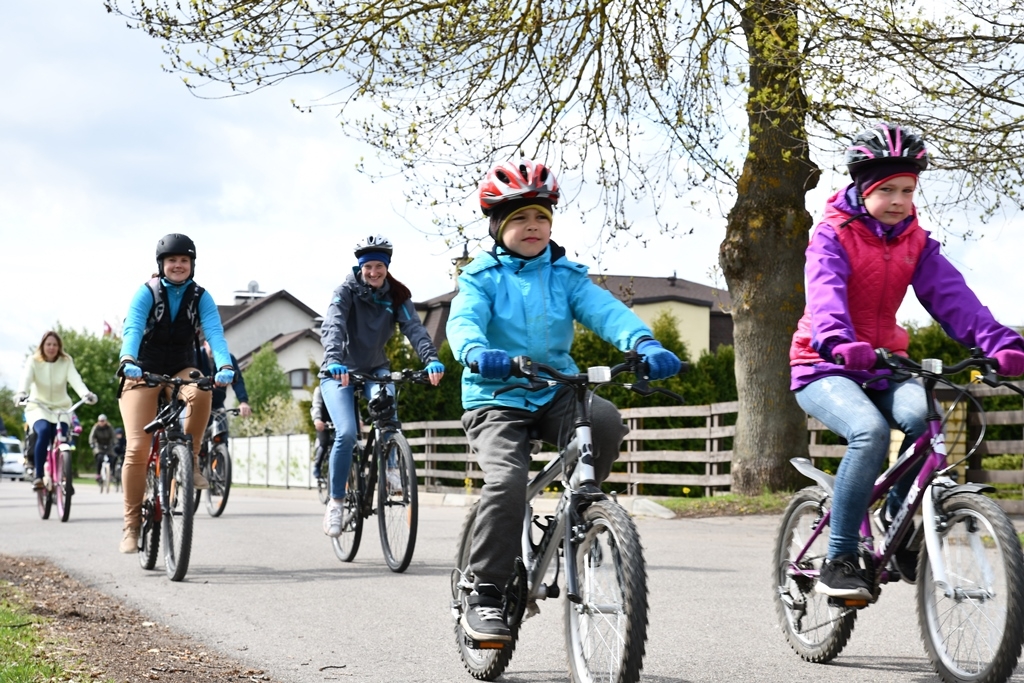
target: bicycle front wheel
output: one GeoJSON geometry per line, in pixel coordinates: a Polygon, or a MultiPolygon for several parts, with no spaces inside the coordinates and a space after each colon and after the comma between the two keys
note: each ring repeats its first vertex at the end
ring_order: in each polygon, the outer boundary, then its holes
{"type": "Polygon", "coordinates": [[[574,545],[571,561],[575,563],[580,602],[565,600],[565,629],[568,660],[572,680],[578,683],[634,683],[639,680],[645,652],[648,607],[645,563],[638,532],[632,520],[622,507],[613,501],[603,500],[590,505],[582,514],[585,530],[583,539],[574,545]]]}
{"type": "Polygon", "coordinates": [[[209,487],[206,493],[206,504],[208,512],[212,517],[219,517],[223,512],[227,502],[231,485],[231,478],[232,472],[230,456],[226,444],[217,444],[208,457],[205,471],[205,475],[209,483],[209,487]]]}
{"type": "Polygon", "coordinates": [[[791,647],[804,660],[817,663],[827,662],[838,656],[850,638],[856,618],[856,611],[830,605],[828,597],[815,591],[815,585],[821,568],[826,558],[829,539],[829,528],[824,526],[804,555],[800,554],[830,508],[830,500],[820,487],[809,487],[796,492],[785,510],[776,539],[772,569],[772,588],[776,611],[782,629],[791,647]]]}
{"type": "Polygon", "coordinates": [[[377,507],[380,538],[385,561],[393,572],[403,572],[411,561],[415,547],[418,522],[418,493],[415,463],[411,449],[405,436],[397,431],[383,444],[383,454],[378,473],[378,486],[377,507]]]}
{"type": "Polygon", "coordinates": [[[44,520],[48,519],[51,513],[53,498],[53,493],[44,486],[36,490],[37,500],[37,506],[40,517],[44,520]]]}
{"type": "Polygon", "coordinates": [[[329,456],[324,456],[322,460],[319,472],[317,478],[317,486],[318,498],[322,504],[326,505],[330,501],[329,478],[329,456]]]}
{"type": "Polygon", "coordinates": [[[362,469],[358,452],[353,457],[348,478],[347,489],[343,507],[343,521],[342,532],[340,536],[332,539],[332,545],[337,558],[344,562],[351,562],[355,557],[359,548],[363,527],[363,518],[361,512],[361,491],[359,485],[359,474],[362,469]]]}
{"type": "Polygon", "coordinates": [[[112,469],[109,462],[105,460],[101,466],[100,481],[99,489],[101,493],[108,493],[111,491],[112,481],[112,469]]]}
{"type": "Polygon", "coordinates": [[[187,572],[190,555],[193,526],[194,499],[193,460],[191,451],[185,444],[177,443],[170,447],[166,460],[161,467],[161,509],[166,575],[173,581],[181,581],[187,572]]]}
{"type": "Polygon", "coordinates": [[[70,453],[58,451],[57,458],[57,470],[60,474],[55,479],[54,483],[58,514],[62,522],[67,522],[70,516],[71,504],[73,493],[73,482],[72,465],[70,453]]]}
{"type": "Polygon", "coordinates": [[[158,488],[157,484],[156,465],[153,461],[147,466],[146,487],[141,509],[141,523],[138,541],[139,559],[140,564],[143,569],[150,570],[154,568],[158,558],[160,539],[160,508],[157,496],[158,488]]]}
{"type": "Polygon", "coordinates": [[[470,566],[470,556],[475,522],[479,505],[478,501],[470,508],[463,525],[460,535],[455,559],[456,567],[452,577],[452,588],[453,608],[456,613],[454,629],[456,643],[462,660],[467,670],[473,678],[480,680],[493,681],[501,675],[509,664],[515,650],[519,626],[510,626],[511,639],[502,649],[477,649],[466,634],[461,624],[461,616],[468,608],[467,601],[475,577],[470,566]]]}
{"type": "Polygon", "coordinates": [[[922,544],[918,564],[917,594],[919,623],[928,655],[940,678],[947,683],[1003,683],[1011,676],[1021,653],[1024,603],[1024,558],[1018,536],[1011,522],[995,502],[979,494],[961,493],[950,496],[941,506],[946,523],[938,529],[941,559],[944,563],[948,587],[938,584],[933,575],[926,544],[922,544]]]}

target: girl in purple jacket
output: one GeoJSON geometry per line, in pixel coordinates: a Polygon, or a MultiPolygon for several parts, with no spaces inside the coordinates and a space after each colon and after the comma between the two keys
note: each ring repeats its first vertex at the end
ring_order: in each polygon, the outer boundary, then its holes
{"type": "MultiPolygon", "coordinates": [[[[863,390],[861,383],[888,370],[874,370],[875,348],[883,347],[906,356],[908,335],[896,322],[896,314],[911,284],[922,305],[953,339],[969,347],[978,347],[998,361],[1001,375],[1024,375],[1024,341],[1017,332],[998,323],[970,289],[957,269],[940,253],[939,245],[919,224],[913,200],[920,172],[928,167],[929,156],[921,137],[895,124],[881,124],[856,135],[845,156],[853,182],[827,200],[823,218],[814,231],[806,253],[807,305],[790,346],[791,387],[801,408],[849,442],[836,476],[828,557],[815,590],[841,598],[870,598],[870,586],[858,563],[859,524],[866,511],[874,481],[887,454],[891,427],[898,428],[906,434],[901,450],[908,448],[925,430],[926,401],[923,387],[917,382],[878,382],[863,390]]],[[[886,526],[912,484],[912,472],[893,490],[880,518],[886,526]]],[[[916,552],[904,547],[895,554],[902,576],[911,583],[916,579],[916,552]]]]}

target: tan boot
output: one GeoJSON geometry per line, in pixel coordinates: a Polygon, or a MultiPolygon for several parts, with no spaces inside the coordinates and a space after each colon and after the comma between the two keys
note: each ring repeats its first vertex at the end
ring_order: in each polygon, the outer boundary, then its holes
{"type": "Polygon", "coordinates": [[[129,554],[138,552],[138,544],[140,532],[140,527],[136,526],[128,526],[124,528],[124,534],[119,547],[119,552],[129,554]]]}
{"type": "Polygon", "coordinates": [[[209,488],[209,482],[201,472],[197,470],[194,470],[193,475],[194,490],[204,490],[209,488]]]}

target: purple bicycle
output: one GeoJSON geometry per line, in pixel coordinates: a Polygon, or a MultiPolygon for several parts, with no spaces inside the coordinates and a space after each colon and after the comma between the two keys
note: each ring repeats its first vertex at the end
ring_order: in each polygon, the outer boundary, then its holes
{"type": "MultiPolygon", "coordinates": [[[[885,501],[888,491],[905,475],[921,467],[908,494],[887,530],[870,512],[861,523],[860,556],[873,589],[871,600],[841,600],[816,593],[815,586],[828,546],[833,477],[813,467],[807,458],[792,459],[793,466],[817,484],[797,492],[783,515],[774,550],[772,581],[777,615],[790,646],[806,661],[824,663],[838,656],[850,638],[858,610],[878,600],[882,585],[902,578],[894,556],[899,548],[919,548],[916,576],[918,620],[928,657],[941,679],[947,683],[1004,683],[1013,673],[1024,641],[1024,557],[1019,536],[1004,511],[983,493],[995,489],[984,483],[956,483],[952,465],[948,464],[943,429],[934,390],[937,384],[948,385],[981,408],[976,399],[948,378],[971,367],[981,371],[980,381],[991,386],[1006,386],[1023,395],[1024,390],[996,376],[996,362],[973,349],[971,358],[946,368],[941,360],[927,359],[920,364],[878,348],[876,367],[892,369],[889,382],[921,378],[928,401],[928,430],[874,484],[870,505],[885,501]],[[921,509],[921,525],[914,526],[913,517],[921,509]]],[[[980,444],[984,427],[971,452],[980,444]]]]}

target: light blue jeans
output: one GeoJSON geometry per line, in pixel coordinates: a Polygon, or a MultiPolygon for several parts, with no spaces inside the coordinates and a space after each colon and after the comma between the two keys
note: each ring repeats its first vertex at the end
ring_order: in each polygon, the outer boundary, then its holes
{"type": "MultiPolygon", "coordinates": [[[[340,500],[345,498],[345,489],[351,467],[353,451],[357,438],[358,424],[354,386],[343,387],[341,382],[330,377],[321,379],[321,390],[323,399],[335,428],[335,438],[330,455],[329,470],[330,494],[332,498],[340,500]]],[[[367,398],[374,396],[380,385],[375,383],[367,383],[364,388],[364,393],[367,398]]],[[[371,373],[377,376],[388,376],[388,369],[379,369],[371,373]]],[[[394,384],[385,385],[387,392],[394,396],[394,384]]]]}
{"type": "MultiPolygon", "coordinates": [[[[796,399],[801,408],[847,441],[848,447],[836,474],[832,511],[828,557],[833,559],[840,555],[856,555],[860,538],[860,524],[867,510],[874,482],[882,470],[889,450],[890,430],[896,427],[906,434],[900,452],[906,450],[927,428],[926,396],[923,386],[917,381],[889,382],[886,389],[862,389],[859,384],[845,377],[832,376],[819,379],[796,392],[796,399]]],[[[888,503],[890,512],[897,507],[906,495],[916,474],[915,470],[905,476],[890,493],[888,503]]]]}

